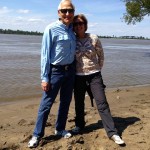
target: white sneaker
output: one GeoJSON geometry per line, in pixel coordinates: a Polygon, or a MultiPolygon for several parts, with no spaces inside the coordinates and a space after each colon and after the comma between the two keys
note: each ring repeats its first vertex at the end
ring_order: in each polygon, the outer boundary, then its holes
{"type": "Polygon", "coordinates": [[[33,136],[30,140],[28,144],[29,149],[30,148],[34,148],[38,146],[40,139],[40,138],[33,136]]]}
{"type": "Polygon", "coordinates": [[[113,135],[110,139],[111,139],[117,144],[122,145],[120,144],[125,144],[125,142],[120,138],[121,137],[117,135],[113,135]]]}
{"type": "Polygon", "coordinates": [[[61,136],[65,138],[70,138],[72,136],[71,133],[65,130],[59,131],[55,130],[55,135],[57,135],[61,136]]]}

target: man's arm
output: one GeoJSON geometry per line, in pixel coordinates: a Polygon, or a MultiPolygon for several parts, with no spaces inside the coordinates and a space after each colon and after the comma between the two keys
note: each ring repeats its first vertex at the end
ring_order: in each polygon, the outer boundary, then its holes
{"type": "Polygon", "coordinates": [[[44,91],[48,91],[50,88],[49,74],[50,72],[50,55],[51,45],[50,40],[51,42],[50,38],[51,38],[50,32],[48,28],[46,28],[44,32],[42,41],[41,54],[41,79],[42,81],[41,86],[44,91]]]}

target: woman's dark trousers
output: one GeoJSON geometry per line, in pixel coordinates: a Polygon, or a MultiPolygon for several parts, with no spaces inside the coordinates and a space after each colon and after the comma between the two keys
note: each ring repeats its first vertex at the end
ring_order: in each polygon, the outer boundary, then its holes
{"type": "Polygon", "coordinates": [[[80,76],[76,75],[75,80],[74,94],[75,100],[75,110],[76,114],[75,121],[76,126],[80,127],[81,129],[85,127],[84,109],[85,105],[84,102],[85,98],[85,94],[87,90],[87,86],[90,86],[91,91],[95,100],[99,114],[102,120],[102,122],[108,136],[109,137],[110,137],[115,134],[118,134],[114,124],[113,118],[112,118],[108,102],[107,101],[105,93],[105,86],[103,83],[101,72],[100,72],[90,75],[86,75],[80,76]]]}

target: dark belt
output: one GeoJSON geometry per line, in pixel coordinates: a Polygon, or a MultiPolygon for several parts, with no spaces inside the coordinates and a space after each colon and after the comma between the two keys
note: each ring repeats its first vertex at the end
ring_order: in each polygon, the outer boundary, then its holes
{"type": "Polygon", "coordinates": [[[74,63],[73,61],[73,63],[64,65],[55,65],[51,64],[52,67],[56,68],[60,68],[67,71],[74,63]]]}

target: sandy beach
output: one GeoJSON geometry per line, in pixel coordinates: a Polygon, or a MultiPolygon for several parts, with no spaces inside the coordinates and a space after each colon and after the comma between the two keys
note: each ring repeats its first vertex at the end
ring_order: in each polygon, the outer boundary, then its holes
{"type": "MultiPolygon", "coordinates": [[[[88,95],[86,98],[85,102],[86,108],[85,110],[86,126],[85,130],[81,134],[72,136],[70,139],[66,139],[54,136],[56,115],[59,102],[57,99],[52,108],[47,124],[45,131],[45,135],[36,149],[39,150],[150,150],[150,92],[150,86],[140,86],[138,87],[129,87],[110,89],[106,89],[106,95],[110,106],[111,112],[115,122],[117,128],[126,145],[122,146],[119,146],[109,139],[108,139],[100,118],[95,105],[92,108],[90,102],[88,95]]],[[[38,107],[40,102],[40,98],[36,99],[29,99],[11,103],[4,104],[0,105],[0,150],[24,150],[28,149],[27,144],[30,138],[33,131],[37,115],[38,107]]],[[[74,100],[72,100],[69,112],[67,124],[66,129],[71,130],[74,126],[74,118],[75,114],[74,109],[74,100]]]]}

